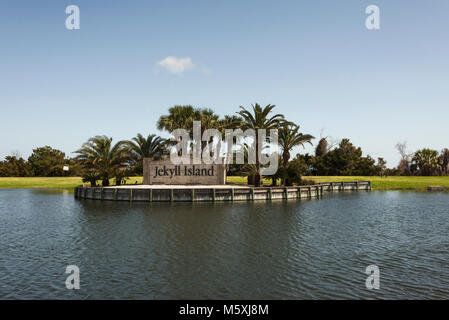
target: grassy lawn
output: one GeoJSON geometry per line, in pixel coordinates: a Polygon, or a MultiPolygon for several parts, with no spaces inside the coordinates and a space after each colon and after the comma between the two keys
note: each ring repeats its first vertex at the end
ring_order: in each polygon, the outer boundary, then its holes
{"type": "MultiPolygon", "coordinates": [[[[304,179],[311,180],[318,182],[327,182],[348,181],[367,180],[372,181],[373,190],[426,190],[428,185],[435,185],[442,186],[449,191],[449,177],[383,177],[343,176],[324,176],[318,177],[304,177],[304,179]]],[[[80,177],[32,177],[28,178],[6,177],[0,177],[0,188],[42,188],[71,189],[83,183],[80,177]]],[[[246,184],[247,178],[232,176],[227,178],[228,184],[246,184]]],[[[142,183],[142,177],[132,177],[127,180],[127,184],[142,183]]],[[[270,184],[272,179],[264,179],[264,184],[270,184]]]]}
{"type": "MultiPolygon", "coordinates": [[[[0,177],[0,188],[22,189],[33,188],[42,188],[65,189],[71,189],[84,183],[80,177],[0,177]]],[[[127,180],[129,184],[134,184],[137,180],[137,183],[142,183],[142,177],[133,177],[127,180]]]]}
{"type": "Polygon", "coordinates": [[[0,188],[17,188],[21,189],[30,188],[54,188],[61,189],[74,188],[74,187],[82,184],[82,179],[79,177],[0,177],[0,188]]]}
{"type": "Polygon", "coordinates": [[[380,177],[354,176],[318,176],[316,177],[304,177],[304,179],[313,180],[316,182],[324,182],[347,181],[355,181],[360,180],[371,181],[373,190],[418,190],[422,191],[427,190],[427,186],[443,186],[447,190],[449,190],[449,176],[439,177],[410,177],[402,176],[380,177]]]}

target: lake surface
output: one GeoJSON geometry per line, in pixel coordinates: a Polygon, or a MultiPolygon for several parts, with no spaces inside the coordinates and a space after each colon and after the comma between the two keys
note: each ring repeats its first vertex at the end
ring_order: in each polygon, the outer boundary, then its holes
{"type": "Polygon", "coordinates": [[[134,299],[381,299],[449,298],[449,193],[385,192],[360,192],[328,194],[321,200],[238,203],[135,203],[77,200],[68,192],[37,190],[0,190],[0,299],[102,299],[111,298],[134,299]],[[68,290],[65,286],[67,264],[80,267],[81,290],[68,290]],[[380,268],[380,290],[367,290],[365,268],[373,263],[380,268]]]}

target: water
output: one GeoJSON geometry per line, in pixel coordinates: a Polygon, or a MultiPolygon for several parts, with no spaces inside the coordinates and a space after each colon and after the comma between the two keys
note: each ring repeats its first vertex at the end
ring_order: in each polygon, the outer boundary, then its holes
{"type": "Polygon", "coordinates": [[[449,194],[404,192],[338,193],[326,195],[322,200],[242,203],[173,203],[130,203],[75,200],[73,194],[40,190],[0,190],[0,299],[102,299],[111,298],[136,299],[380,299],[449,298],[449,194]],[[66,265],[76,265],[80,268],[81,290],[65,289],[66,265]],[[365,268],[373,263],[380,267],[380,290],[367,291],[365,268]]]}

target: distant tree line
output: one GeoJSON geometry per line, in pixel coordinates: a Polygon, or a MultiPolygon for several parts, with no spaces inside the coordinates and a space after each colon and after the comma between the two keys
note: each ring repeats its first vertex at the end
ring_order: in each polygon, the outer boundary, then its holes
{"type": "Polygon", "coordinates": [[[421,149],[413,153],[407,152],[407,142],[396,144],[396,148],[401,156],[401,160],[396,168],[392,170],[392,174],[408,176],[414,175],[425,176],[439,176],[443,175],[445,176],[449,175],[449,149],[445,148],[440,152],[427,148],[421,149]]]}
{"type": "Polygon", "coordinates": [[[325,138],[321,138],[316,146],[314,155],[306,154],[297,154],[295,158],[289,163],[289,166],[296,167],[301,175],[320,176],[398,176],[402,175],[407,176],[440,176],[449,174],[449,149],[444,149],[440,152],[426,148],[417,151],[413,153],[406,153],[406,143],[395,145],[401,155],[401,160],[396,168],[387,168],[385,160],[380,157],[375,160],[369,155],[364,156],[360,147],[356,147],[351,143],[349,139],[342,139],[338,146],[331,148],[325,138]]]}
{"type": "MultiPolygon", "coordinates": [[[[169,132],[179,128],[191,129],[194,121],[201,121],[201,134],[207,129],[217,129],[224,135],[226,129],[255,129],[257,140],[257,129],[278,129],[279,167],[275,175],[271,176],[273,185],[280,181],[284,185],[303,184],[302,176],[330,176],[334,175],[349,176],[423,175],[449,175],[449,150],[445,149],[441,152],[429,149],[422,149],[412,153],[407,153],[405,143],[395,145],[401,156],[400,162],[395,169],[387,169],[384,158],[373,159],[370,155],[363,155],[361,148],[353,145],[349,139],[343,139],[335,146],[330,145],[327,138],[321,138],[315,148],[315,154],[297,154],[292,160],[291,151],[297,146],[312,144],[313,136],[300,132],[300,126],[288,120],[281,114],[273,114],[274,105],[261,106],[256,103],[249,108],[241,107],[234,115],[218,116],[213,110],[206,108],[198,108],[188,105],[177,105],[169,108],[168,114],[161,116],[157,122],[157,129],[169,132]]],[[[10,155],[0,162],[0,177],[25,177],[40,176],[47,177],[80,176],[94,187],[100,181],[103,186],[109,186],[111,178],[119,186],[128,176],[143,175],[143,158],[162,159],[168,157],[176,142],[153,134],[146,135],[138,134],[131,139],[114,143],[111,137],[100,135],[91,138],[75,151],[76,157],[68,158],[64,152],[47,146],[36,148],[27,160],[17,155],[10,155]],[[65,166],[69,167],[68,171],[62,170],[65,166]]],[[[236,175],[248,177],[248,183],[258,186],[262,184],[261,167],[257,156],[255,164],[228,164],[228,175],[236,175]]],[[[191,135],[190,147],[200,143],[202,151],[214,141],[195,141],[191,135]]],[[[244,143],[243,148],[244,156],[247,160],[251,148],[258,148],[257,144],[244,143]]]]}
{"type": "Polygon", "coordinates": [[[75,158],[67,158],[64,152],[54,149],[49,146],[45,146],[34,149],[30,157],[26,160],[18,155],[14,155],[6,156],[4,161],[0,161],[0,176],[3,177],[34,177],[32,176],[43,177],[74,176],[80,176],[82,172],[82,165],[75,158]],[[69,166],[70,171],[66,172],[62,171],[64,166],[69,166]]]}

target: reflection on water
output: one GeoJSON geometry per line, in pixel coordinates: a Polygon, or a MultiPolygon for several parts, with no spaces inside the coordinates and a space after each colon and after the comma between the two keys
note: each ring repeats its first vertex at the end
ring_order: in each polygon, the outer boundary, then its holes
{"type": "Polygon", "coordinates": [[[63,195],[70,194],[74,195],[74,189],[29,189],[35,194],[65,194],[63,195]]]}
{"type": "Polygon", "coordinates": [[[447,298],[449,293],[448,245],[449,214],[446,208],[449,195],[407,192],[338,193],[325,196],[323,200],[226,203],[139,203],[75,200],[72,193],[43,190],[0,190],[0,298],[41,298],[208,299],[231,299],[374,298],[447,298]],[[381,273],[381,290],[371,292],[365,288],[365,267],[372,264],[379,265],[381,273]],[[81,288],[78,292],[65,289],[65,267],[70,264],[79,266],[81,273],[81,288]]]}

